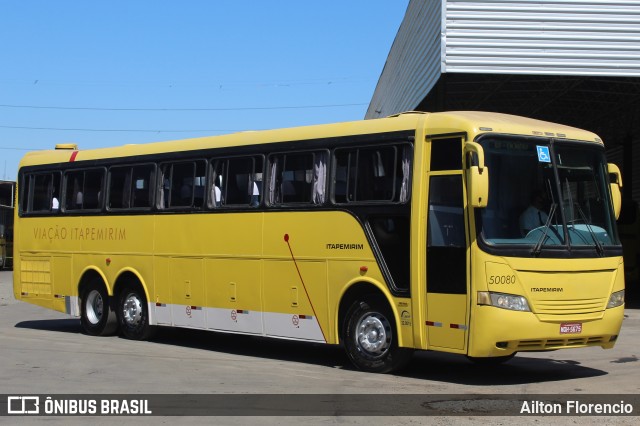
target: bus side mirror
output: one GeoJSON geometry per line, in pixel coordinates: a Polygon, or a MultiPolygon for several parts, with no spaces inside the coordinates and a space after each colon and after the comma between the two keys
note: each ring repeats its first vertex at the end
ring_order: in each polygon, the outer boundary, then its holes
{"type": "Polygon", "coordinates": [[[465,158],[468,154],[472,157],[475,152],[477,160],[477,165],[471,165],[475,163],[470,159],[469,165],[466,171],[466,180],[467,186],[468,204],[473,207],[480,208],[486,207],[488,203],[489,187],[489,173],[488,169],[484,164],[484,153],[482,147],[478,144],[474,142],[467,142],[465,145],[465,158]]]}
{"type": "Polygon", "coordinates": [[[621,192],[622,184],[622,180],[621,173],[617,165],[610,163],[608,165],[608,172],[611,178],[610,184],[613,206],[616,219],[618,219],[620,215],[622,202],[621,192]]]}
{"type": "Polygon", "coordinates": [[[488,175],[489,175],[487,166],[482,169],[477,166],[471,166],[467,171],[467,187],[469,202],[472,207],[482,208],[486,207],[488,202],[489,182],[488,175]]]}

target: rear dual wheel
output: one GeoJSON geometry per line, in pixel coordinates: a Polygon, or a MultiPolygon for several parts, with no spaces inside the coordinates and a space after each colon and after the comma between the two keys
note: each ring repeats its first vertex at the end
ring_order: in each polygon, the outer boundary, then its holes
{"type": "Polygon", "coordinates": [[[152,336],[154,329],[149,323],[149,311],[146,296],[139,286],[127,284],[119,294],[118,303],[118,316],[120,329],[125,338],[136,340],[147,340],[152,336]]]}
{"type": "Polygon", "coordinates": [[[101,282],[94,280],[88,284],[81,294],[81,324],[84,332],[90,335],[98,336],[113,335],[117,329],[118,325],[115,311],[112,308],[110,299],[105,287],[101,282]]]}
{"type": "Polygon", "coordinates": [[[113,335],[119,327],[124,337],[134,340],[145,340],[151,337],[154,329],[149,323],[149,311],[146,296],[139,286],[128,284],[120,291],[114,307],[105,287],[99,280],[94,280],[87,285],[81,294],[81,324],[85,333],[96,336],[113,335]]]}

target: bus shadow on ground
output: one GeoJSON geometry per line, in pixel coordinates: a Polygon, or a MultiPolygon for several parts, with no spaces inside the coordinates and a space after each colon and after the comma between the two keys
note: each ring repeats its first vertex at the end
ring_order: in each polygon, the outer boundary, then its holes
{"type": "Polygon", "coordinates": [[[333,368],[342,368],[351,366],[343,349],[338,346],[319,343],[305,342],[277,339],[258,336],[242,335],[189,329],[173,328],[163,328],[158,330],[153,339],[154,343],[211,351],[233,355],[245,356],[323,366],[333,368]]]}
{"type": "MultiPolygon", "coordinates": [[[[588,367],[570,359],[533,358],[521,353],[505,364],[493,366],[475,364],[462,355],[424,351],[416,351],[409,366],[394,375],[428,381],[437,381],[465,385],[488,386],[511,385],[547,382],[554,382],[607,375],[606,371],[588,367]]],[[[157,343],[212,351],[242,356],[248,356],[356,371],[341,346],[282,340],[253,336],[237,335],[196,330],[168,329],[160,330],[153,341],[157,343]]]]}
{"type": "Polygon", "coordinates": [[[69,333],[76,334],[81,334],[82,330],[78,319],[68,318],[70,319],[60,319],[38,320],[23,321],[16,324],[15,327],[20,328],[37,330],[69,333]]]}
{"type": "Polygon", "coordinates": [[[530,357],[525,353],[520,353],[508,362],[498,365],[483,365],[474,363],[462,355],[431,352],[416,352],[409,366],[397,375],[411,378],[450,383],[479,386],[488,386],[511,385],[562,381],[603,376],[608,374],[608,372],[582,365],[580,362],[566,358],[538,358],[530,357]]]}
{"type": "MultiPolygon", "coordinates": [[[[498,386],[561,381],[602,376],[608,374],[606,371],[590,368],[570,359],[534,358],[522,353],[502,365],[490,366],[475,364],[462,355],[425,351],[417,351],[408,366],[396,374],[397,376],[429,381],[478,386],[498,386]]],[[[342,348],[334,345],[283,340],[255,336],[239,335],[199,330],[175,328],[159,328],[152,341],[159,346],[167,345],[241,356],[253,357],[355,371],[342,348]]],[[[48,320],[22,321],[14,326],[20,328],[75,334],[83,334],[79,319],[56,319],[48,320]]],[[[101,337],[84,336],[89,339],[101,337]]]]}

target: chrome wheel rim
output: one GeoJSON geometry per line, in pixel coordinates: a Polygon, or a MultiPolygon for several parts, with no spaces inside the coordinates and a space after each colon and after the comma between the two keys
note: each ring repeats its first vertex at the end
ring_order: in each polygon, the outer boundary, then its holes
{"type": "Polygon", "coordinates": [[[123,305],[123,316],[125,324],[129,326],[134,327],[141,323],[142,317],[142,305],[141,301],[138,296],[134,293],[130,293],[125,297],[123,305]]]}
{"type": "Polygon", "coordinates": [[[378,313],[367,313],[361,317],[357,324],[356,331],[356,343],[361,350],[372,356],[381,356],[385,354],[391,345],[391,328],[387,319],[382,315],[378,313]]]}
{"type": "Polygon", "coordinates": [[[98,290],[92,290],[87,296],[85,307],[86,315],[87,319],[91,324],[95,325],[99,323],[102,318],[104,311],[104,301],[101,294],[98,290]]]}

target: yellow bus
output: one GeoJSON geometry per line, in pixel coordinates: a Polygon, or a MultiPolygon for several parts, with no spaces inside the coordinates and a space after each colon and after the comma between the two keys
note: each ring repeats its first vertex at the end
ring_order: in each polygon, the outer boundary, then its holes
{"type": "Polygon", "coordinates": [[[561,125],[507,115],[478,112],[445,112],[441,113],[407,113],[381,119],[89,150],[63,144],[52,150],[27,154],[20,163],[18,177],[18,207],[15,222],[14,294],[17,299],[80,317],[83,330],[90,335],[121,334],[128,339],[147,339],[161,325],[343,345],[353,365],[364,371],[389,372],[406,365],[414,349],[442,351],[466,355],[475,361],[504,362],[518,352],[596,346],[612,349],[620,331],[624,306],[624,269],[615,220],[620,208],[621,175],[616,165],[606,164],[603,142],[593,133],[561,125]]]}
{"type": "Polygon", "coordinates": [[[12,267],[13,257],[13,235],[14,205],[15,182],[9,181],[0,181],[0,270],[6,269],[12,267]]]}

